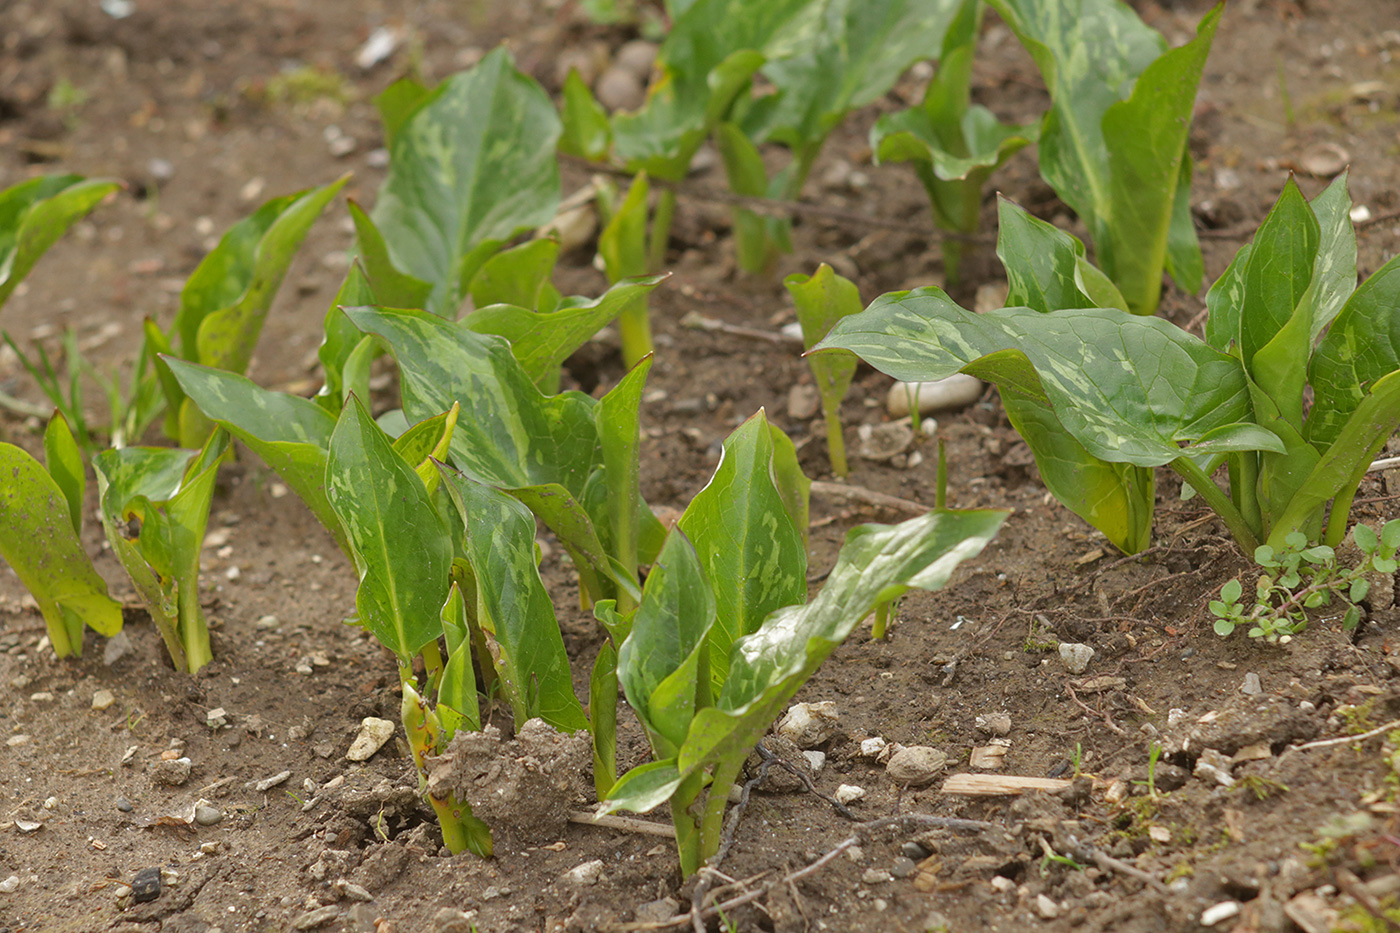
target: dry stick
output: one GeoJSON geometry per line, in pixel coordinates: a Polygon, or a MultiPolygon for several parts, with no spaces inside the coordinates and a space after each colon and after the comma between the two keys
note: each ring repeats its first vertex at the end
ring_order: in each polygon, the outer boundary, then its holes
{"type": "Polygon", "coordinates": [[[753,339],[761,340],[779,345],[791,345],[795,348],[801,345],[799,341],[794,341],[781,333],[732,324],[716,319],[703,316],[696,312],[690,312],[681,319],[681,325],[688,328],[710,332],[716,332],[753,339]]]}
{"type": "Polygon", "coordinates": [[[813,481],[810,486],[810,492],[815,495],[857,502],[893,511],[920,515],[930,511],[930,507],[913,501],[877,492],[863,487],[846,484],[821,481],[813,481]]]}
{"type": "Polygon", "coordinates": [[[1087,713],[1101,717],[1108,728],[1115,733],[1121,736],[1126,736],[1126,732],[1120,727],[1112,721],[1110,714],[1105,711],[1101,712],[1097,712],[1085,704],[1076,694],[1073,687],[1070,683],[1066,682],[1065,686],[1069,696],[1073,701],[1087,713]]]}
{"type": "Polygon", "coordinates": [[[568,818],[570,822],[619,830],[641,834],[659,836],[674,839],[676,834],[672,826],[643,820],[607,814],[597,814],[584,811],[570,811],[568,818]]]}
{"type": "Polygon", "coordinates": [[[1289,749],[1297,751],[1341,745],[1366,740],[1400,727],[1400,720],[1396,720],[1361,734],[1343,736],[1326,740],[1319,740],[1292,747],[1289,749]]]}
{"type": "Polygon", "coordinates": [[[1082,844],[1076,849],[1071,851],[1071,855],[1080,860],[1087,858],[1092,861],[1101,869],[1115,871],[1139,879],[1159,893],[1166,894],[1169,890],[1166,885],[1149,873],[1128,863],[1110,856],[1105,853],[1086,844],[1082,844]]]}

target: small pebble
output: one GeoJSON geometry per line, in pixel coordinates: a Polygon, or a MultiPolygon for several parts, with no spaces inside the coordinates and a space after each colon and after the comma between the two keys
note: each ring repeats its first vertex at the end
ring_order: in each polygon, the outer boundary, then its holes
{"type": "Polygon", "coordinates": [[[122,812],[132,812],[133,806],[129,800],[123,796],[118,796],[115,800],[115,807],[122,812]]]}
{"type": "Polygon", "coordinates": [[[844,805],[848,805],[863,798],[866,794],[865,789],[855,785],[845,784],[841,784],[837,789],[834,795],[835,799],[844,805]]]}
{"type": "Polygon", "coordinates": [[[649,78],[658,53],[658,47],[656,43],[639,39],[626,42],[616,53],[615,65],[630,72],[640,81],[644,82],[649,78]]]}
{"type": "Polygon", "coordinates": [[[664,923],[676,915],[680,907],[679,902],[669,896],[645,903],[637,907],[634,912],[636,923],[664,923]]]}
{"type": "Polygon", "coordinates": [[[1258,674],[1253,672],[1249,672],[1245,676],[1243,683],[1240,689],[1241,693],[1248,696],[1258,696],[1263,692],[1260,678],[1258,674]]]}
{"type": "Polygon", "coordinates": [[[1087,668],[1095,653],[1094,649],[1087,645],[1076,643],[1068,643],[1062,642],[1059,646],[1059,655],[1065,668],[1069,673],[1077,675],[1083,673],[1087,668]]]}
{"type": "Polygon", "coordinates": [[[337,918],[340,914],[340,909],[334,905],[327,905],[302,914],[293,921],[292,926],[294,930],[308,930],[322,926],[337,918]]]}
{"type": "Polygon", "coordinates": [[[907,416],[911,409],[910,401],[911,395],[915,398],[919,414],[923,415],[966,407],[979,399],[984,389],[983,383],[975,377],[960,372],[944,379],[928,382],[905,383],[897,382],[890,388],[886,401],[886,410],[893,417],[907,416]]]}
{"type": "Polygon", "coordinates": [[[22,834],[30,834],[36,832],[44,826],[41,822],[23,819],[15,819],[15,828],[22,834]]]}
{"type": "Polygon", "coordinates": [[[106,641],[103,652],[103,662],[105,666],[111,666],[124,657],[133,652],[134,648],[126,631],[121,631],[106,641]]]}
{"type": "Polygon", "coordinates": [[[645,100],[644,87],[636,75],[624,68],[615,65],[606,69],[599,78],[594,89],[598,101],[609,111],[626,110],[637,110],[645,100]]]}
{"type": "Polygon", "coordinates": [[[190,759],[186,757],[171,759],[163,759],[157,762],[153,772],[153,778],[156,783],[168,786],[181,786],[189,780],[192,769],[192,764],[190,759]]]}
{"type": "Polygon", "coordinates": [[[887,883],[893,880],[893,876],[890,872],[883,869],[876,869],[872,868],[865,871],[862,876],[862,882],[866,884],[874,884],[887,883]]]}
{"type": "Polygon", "coordinates": [[[849,861],[856,863],[861,862],[864,858],[864,853],[862,847],[858,846],[851,846],[846,849],[846,855],[849,861]]]}
{"type": "Polygon", "coordinates": [[[777,734],[790,740],[801,749],[811,749],[831,738],[836,733],[838,720],[836,705],[831,700],[814,703],[797,703],[790,708],[776,727],[777,734]]]}
{"type": "Polygon", "coordinates": [[[1223,921],[1234,917],[1239,914],[1241,908],[1239,903],[1235,901],[1226,901],[1215,904],[1203,911],[1200,920],[1201,925],[1208,927],[1213,926],[1223,921]]]}
{"type": "Polygon", "coordinates": [[[821,400],[819,391],[815,386],[808,384],[799,384],[791,387],[788,394],[787,405],[788,416],[796,420],[802,421],[814,417],[820,409],[821,400]]]}
{"type": "Polygon", "coordinates": [[[133,902],[138,903],[147,902],[157,899],[161,893],[161,871],[159,867],[146,867],[137,872],[131,884],[131,897],[133,902]]]}
{"type": "Polygon", "coordinates": [[[1004,711],[997,711],[977,718],[977,725],[989,733],[996,736],[1006,736],[1010,732],[1012,724],[1011,717],[1004,711]]]}
{"type": "Polygon", "coordinates": [[[814,773],[820,772],[824,766],[826,761],[826,753],[819,751],[812,751],[803,751],[802,754],[809,764],[814,773]]]}
{"type": "Polygon", "coordinates": [[[112,692],[106,689],[98,689],[93,693],[91,701],[91,709],[98,711],[104,711],[112,706],[115,702],[115,698],[112,692]]]}
{"type": "Polygon", "coordinates": [[[888,744],[882,737],[872,737],[861,741],[860,746],[860,753],[862,757],[873,758],[877,757],[887,748],[888,744]]]}
{"type": "Polygon", "coordinates": [[[334,886],[338,891],[348,899],[363,902],[369,902],[373,900],[373,895],[366,889],[360,885],[354,883],[347,880],[341,879],[336,882],[334,886]]]}
{"type": "Polygon", "coordinates": [[[6,739],[6,745],[9,747],[19,747],[29,743],[33,739],[29,734],[16,734],[6,739]]]}
{"type": "Polygon", "coordinates": [[[442,907],[436,911],[432,917],[430,929],[433,933],[475,933],[476,928],[473,922],[476,915],[475,911],[467,912],[448,907],[442,907]]]}
{"type": "Polygon", "coordinates": [[[887,765],[887,772],[891,779],[900,784],[915,787],[923,786],[932,782],[945,768],[948,756],[940,750],[927,746],[910,746],[902,749],[891,757],[887,765]]]}
{"type": "Polygon", "coordinates": [[[196,806],[194,818],[196,823],[203,826],[215,825],[223,819],[223,811],[218,807],[206,801],[202,802],[196,806]]]}
{"type": "Polygon", "coordinates": [[[1059,908],[1055,901],[1042,892],[1036,899],[1036,908],[1037,912],[1042,919],[1049,920],[1056,919],[1059,915],[1059,908]]]}
{"type": "Polygon", "coordinates": [[[360,730],[345,756],[349,761],[365,761],[375,754],[389,739],[393,735],[395,727],[393,722],[375,717],[364,717],[360,730]]]}
{"type": "Polygon", "coordinates": [[[601,860],[596,859],[581,864],[564,873],[563,880],[568,883],[581,886],[596,885],[602,876],[604,864],[601,860]]]}
{"type": "Polygon", "coordinates": [[[8,894],[14,892],[19,886],[20,880],[17,875],[12,875],[0,882],[0,893],[8,894]]]}
{"type": "Polygon", "coordinates": [[[857,430],[859,442],[856,452],[859,457],[875,461],[887,461],[907,451],[914,444],[914,431],[907,421],[900,420],[877,425],[862,424],[857,430]]]}
{"type": "Polygon", "coordinates": [[[929,850],[917,842],[911,841],[907,841],[901,845],[901,851],[904,856],[912,861],[917,862],[922,860],[930,854],[929,850]]]}
{"type": "Polygon", "coordinates": [[[917,864],[913,859],[904,855],[895,858],[890,870],[890,874],[895,878],[902,879],[911,876],[917,869],[917,864]]]}
{"type": "Polygon", "coordinates": [[[255,628],[259,630],[270,630],[278,628],[280,621],[276,615],[262,615],[255,623],[255,628]]]}
{"type": "Polygon", "coordinates": [[[264,792],[286,781],[293,773],[289,770],[285,770],[274,775],[259,781],[251,785],[254,790],[258,792],[264,792]]]}
{"type": "Polygon", "coordinates": [[[52,692],[46,691],[40,691],[30,695],[30,700],[36,702],[52,702],[54,698],[52,692]]]}

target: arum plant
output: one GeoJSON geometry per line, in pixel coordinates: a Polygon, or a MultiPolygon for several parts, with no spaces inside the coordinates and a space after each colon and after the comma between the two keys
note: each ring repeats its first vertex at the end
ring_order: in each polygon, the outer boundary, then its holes
{"type": "Polygon", "coordinates": [[[729,437],[713,481],[694,500],[665,543],[644,586],[639,607],[616,623],[628,630],[618,655],[618,675],[629,702],[645,727],[655,760],[628,771],[608,792],[608,807],[643,812],[669,802],[683,875],[693,875],[718,848],[724,805],[746,756],[797,691],[865,616],[912,588],[939,589],[961,562],[980,553],[1008,513],[936,511],[896,526],[867,525],[851,530],[821,593],[806,602],[805,492],[788,442],[758,414],[729,437]]]}
{"type": "Polygon", "coordinates": [[[117,635],[123,624],[121,605],[109,597],[107,586],[93,566],[80,540],[86,483],[82,453],[64,417],[55,412],[44,434],[44,465],[16,445],[0,442],[0,468],[8,479],[0,488],[0,556],[36,600],[57,657],[81,656],[84,627],[90,627],[107,637],[117,635]]]}
{"type": "MultiPolygon", "coordinates": [[[[804,349],[809,350],[824,338],[836,321],[862,310],[859,293],[854,283],[836,273],[824,262],[812,277],[794,273],[783,281],[793,298],[803,335],[804,349]]],[[[849,474],[839,409],[859,364],[853,353],[830,352],[806,357],[817,384],[825,420],[829,459],[834,473],[841,478],[849,474]]]]}
{"type": "MultiPolygon", "coordinates": [[[[327,498],[345,531],[360,578],[356,604],[359,622],[397,656],[403,692],[402,718],[423,787],[427,789],[427,756],[441,752],[458,728],[479,729],[482,723],[473,661],[509,701],[517,727],[536,716],[567,732],[588,727],[580,705],[573,695],[569,665],[551,603],[537,572],[533,516],[515,500],[442,466],[459,421],[459,407],[419,423],[393,441],[352,396],[332,432],[325,470],[327,498]],[[413,660],[421,655],[427,679],[421,686],[413,673],[413,660]]],[[[428,793],[449,849],[490,855],[491,835],[464,800],[428,793]]]]}
{"type": "Polygon", "coordinates": [[[199,595],[199,560],[219,467],[230,453],[229,435],[216,429],[199,451],[172,448],[128,447],[105,451],[92,460],[100,494],[100,512],[108,543],[121,564],[162,637],[175,669],[195,674],[212,659],[209,634],[199,595]]]}
{"type": "MultiPolygon", "coordinates": [[[[761,43],[753,46],[765,59],[759,71],[774,91],[752,97],[740,95],[728,119],[716,126],[715,136],[732,190],[737,194],[796,201],[828,136],[852,111],[884,96],[908,67],[942,45],[962,2],[957,0],[831,0],[821,2],[736,4],[729,0],[698,0],[676,24],[677,31],[691,21],[705,29],[705,17],[717,15],[767,16],[761,43]],[[774,142],[790,150],[790,162],[770,178],[758,147],[774,142]]],[[[759,273],[770,267],[778,251],[791,252],[788,218],[764,217],[740,207],[735,212],[736,251],[741,269],[759,273]]]]}
{"type": "Polygon", "coordinates": [[[1356,252],[1344,177],[1309,203],[1291,180],[1250,244],[1242,248],[1209,293],[1205,341],[1159,319],[1135,316],[1116,307],[1046,308],[1066,302],[1112,304],[1116,296],[1082,259],[1082,247],[1068,239],[1044,239],[1043,266],[1011,261],[1013,287],[1043,306],[1011,307],[979,316],[961,309],[936,288],[894,293],[878,298],[864,313],[840,321],[819,348],[848,349],[897,379],[926,380],[964,371],[998,383],[1054,494],[1130,553],[1147,545],[1152,495],[1143,486],[1152,468],[1168,464],[1221,517],[1246,555],[1262,544],[1280,552],[1292,533],[1334,548],[1346,534],[1353,496],[1372,459],[1400,423],[1400,356],[1386,348],[1400,343],[1392,310],[1400,304],[1400,258],[1393,259],[1356,287],[1356,252]],[[1228,465],[1228,489],[1222,490],[1210,476],[1221,463],[1228,465]]]}
{"type": "Polygon", "coordinates": [[[392,281],[421,293],[421,303],[408,304],[444,316],[454,317],[481,265],[520,232],[541,226],[553,217],[559,198],[559,176],[554,151],[561,125],[547,94],[533,80],[516,70],[508,51],[497,49],[468,71],[450,77],[431,90],[401,81],[379,98],[390,158],[388,171],[372,213],[354,212],[361,256],[374,286],[392,281]]]}
{"type": "MultiPolygon", "coordinates": [[[[239,374],[246,372],[277,289],[310,227],[348,180],[347,176],[327,185],[271,200],[231,228],[191,274],[182,291],[180,307],[170,333],[164,333],[149,318],[146,323],[146,343],[155,352],[239,374]]],[[[211,427],[160,363],[156,370],[167,402],[165,433],[187,447],[202,443],[211,427]]]]}
{"type": "Polygon", "coordinates": [[[945,278],[951,289],[962,283],[962,263],[969,237],[979,230],[983,189],[989,177],[1014,154],[1037,140],[1040,126],[1002,124],[988,108],[971,103],[972,65],[985,7],[983,0],[963,0],[944,37],[936,71],[920,105],[878,119],[869,139],[877,162],[909,162],[926,190],[936,226],[950,234],[941,241],[945,278]]]}
{"type": "Polygon", "coordinates": [[[1194,41],[1168,51],[1165,38],[1143,23],[1123,0],[987,0],[1030,52],[1042,74],[1051,97],[1051,108],[1042,121],[1039,137],[1040,174],[1089,227],[1100,267],[1121,290],[1134,314],[1153,314],[1159,303],[1163,268],[1184,290],[1196,292],[1204,275],[1189,206],[1191,166],[1187,147],[1190,119],[1198,84],[1224,5],[1219,4],[1201,20],[1194,41]]]}
{"type": "Polygon", "coordinates": [[[116,181],[84,178],[73,174],[38,176],[0,191],[0,306],[2,306],[44,253],[75,223],[122,186],[116,181]]]}

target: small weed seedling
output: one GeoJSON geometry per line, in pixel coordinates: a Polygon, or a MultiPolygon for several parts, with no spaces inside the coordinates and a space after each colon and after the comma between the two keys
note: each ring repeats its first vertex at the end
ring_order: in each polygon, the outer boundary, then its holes
{"type": "Polygon", "coordinates": [[[1301,531],[1287,535],[1280,550],[1264,544],[1255,550],[1255,563],[1265,571],[1258,577],[1252,606],[1241,602],[1244,588],[1237,577],[1223,584],[1219,598],[1210,601],[1208,609],[1215,618],[1214,631],[1224,638],[1238,627],[1247,625],[1248,636],[1276,643],[1287,640],[1308,626],[1307,610],[1328,607],[1336,600],[1345,606],[1341,625],[1346,632],[1355,628],[1360,619],[1359,603],[1369,594],[1371,574],[1393,574],[1400,565],[1395,554],[1400,545],[1400,519],[1387,522],[1379,534],[1367,525],[1358,524],[1352,528],[1352,539],[1364,557],[1354,568],[1339,567],[1334,549],[1326,545],[1310,546],[1301,531]]]}

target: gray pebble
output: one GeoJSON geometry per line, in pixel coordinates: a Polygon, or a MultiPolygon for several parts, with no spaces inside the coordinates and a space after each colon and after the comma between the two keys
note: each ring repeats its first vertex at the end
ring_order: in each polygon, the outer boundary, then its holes
{"type": "Polygon", "coordinates": [[[663,923],[674,917],[681,907],[678,901],[670,897],[664,897],[657,900],[651,901],[638,906],[635,911],[635,921],[639,923],[663,923]]]}
{"type": "Polygon", "coordinates": [[[1250,696],[1257,696],[1263,693],[1262,686],[1258,673],[1250,672],[1245,675],[1244,681],[1240,689],[1241,693],[1250,696]]]}
{"type": "Polygon", "coordinates": [[[930,853],[925,847],[918,843],[913,841],[907,841],[901,845],[901,851],[904,856],[916,862],[928,857],[930,853]]]}
{"type": "Polygon", "coordinates": [[[914,860],[905,856],[899,856],[894,860],[889,873],[895,878],[903,879],[909,877],[917,870],[917,866],[914,860]]]}
{"type": "Polygon", "coordinates": [[[204,826],[208,826],[216,824],[221,821],[224,815],[222,810],[218,807],[211,804],[204,803],[196,807],[195,812],[195,822],[200,825],[204,826]]]}
{"type": "Polygon", "coordinates": [[[307,930],[322,926],[337,918],[340,913],[340,908],[334,905],[327,905],[302,914],[293,921],[292,927],[296,930],[307,930]]]}
{"type": "Polygon", "coordinates": [[[609,111],[638,109],[644,101],[645,95],[643,85],[634,74],[623,68],[614,65],[605,70],[598,80],[595,89],[595,94],[599,102],[609,111]]]}
{"type": "Polygon", "coordinates": [[[153,778],[156,783],[168,786],[181,786],[189,780],[192,768],[192,764],[189,758],[182,757],[177,759],[163,759],[157,763],[153,771],[153,778]]]}
{"type": "Polygon", "coordinates": [[[1084,644],[1066,642],[1059,645],[1058,651],[1065,668],[1069,673],[1077,675],[1083,673],[1088,666],[1095,653],[1093,648],[1084,644]]]}
{"type": "Polygon", "coordinates": [[[115,805],[118,810],[122,812],[132,812],[134,808],[130,801],[123,796],[118,796],[115,800],[115,805]]]}
{"type": "Polygon", "coordinates": [[[889,777],[897,783],[917,787],[929,784],[941,773],[946,765],[948,756],[940,750],[927,746],[910,746],[902,749],[891,757],[886,767],[889,777]]]}

